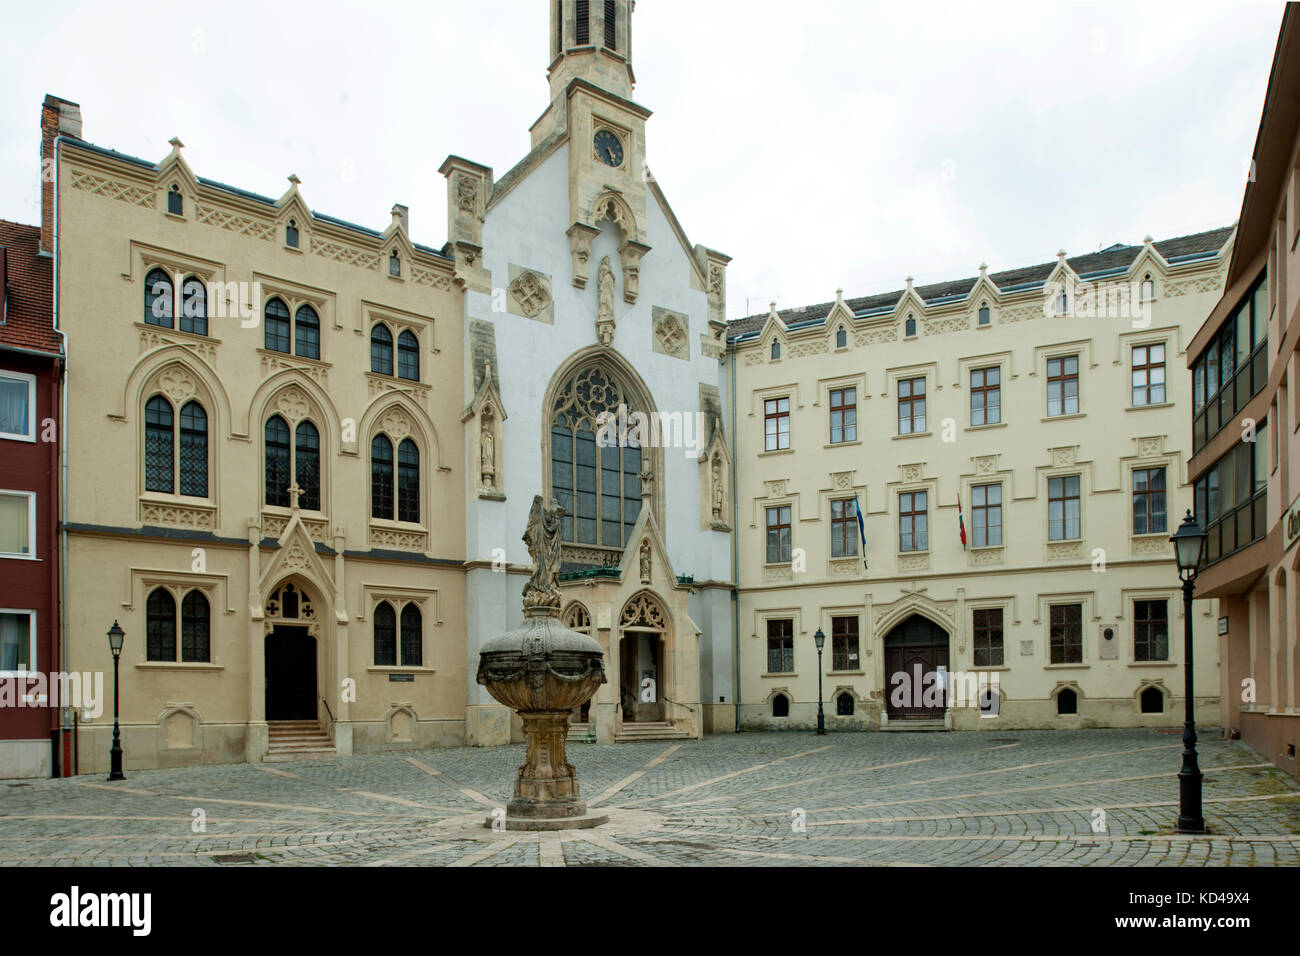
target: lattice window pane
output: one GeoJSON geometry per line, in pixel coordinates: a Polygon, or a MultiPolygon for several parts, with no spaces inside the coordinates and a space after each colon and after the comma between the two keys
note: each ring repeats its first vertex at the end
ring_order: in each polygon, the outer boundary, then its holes
{"type": "Polygon", "coordinates": [[[372,517],[383,519],[393,519],[393,451],[391,442],[386,436],[378,435],[372,440],[371,453],[371,483],[372,517]]]}
{"type": "Polygon", "coordinates": [[[396,615],[391,605],[382,601],[375,609],[373,623],[374,661],[376,666],[397,666],[396,615]]]}
{"type": "Polygon", "coordinates": [[[291,480],[290,457],[290,434],[287,424],[278,416],[273,416],[265,425],[265,501],[267,505],[286,507],[290,504],[288,489],[291,480]]]}
{"type": "Polygon", "coordinates": [[[295,480],[302,492],[300,499],[300,507],[304,510],[320,511],[320,465],[319,432],[311,422],[303,421],[297,426],[295,441],[295,480]]]}
{"type": "Polygon", "coordinates": [[[267,302],[264,310],[265,328],[264,335],[265,349],[285,353],[290,353],[290,314],[287,306],[279,298],[273,298],[267,302]]]}
{"type": "Polygon", "coordinates": [[[165,588],[156,588],[149,596],[146,606],[146,653],[148,661],[176,661],[176,607],[174,597],[165,588]]]}
{"type": "Polygon", "coordinates": [[[193,590],[187,594],[182,602],[182,661],[191,662],[210,662],[210,625],[209,602],[201,592],[193,590]]]}
{"type": "Polygon", "coordinates": [[[422,616],[418,607],[414,604],[408,604],[402,609],[401,620],[401,666],[414,667],[422,666],[422,616]]]}
{"type": "Polygon", "coordinates": [[[312,359],[320,359],[320,327],[319,318],[315,310],[310,305],[302,305],[297,311],[295,318],[295,354],[312,359]]]}
{"type": "Polygon", "coordinates": [[[398,450],[398,520],[408,522],[417,523],[420,519],[420,496],[419,455],[418,446],[409,438],[402,441],[398,450]]]}
{"type": "Polygon", "coordinates": [[[208,493],[208,425],[206,412],[198,402],[190,401],[180,411],[180,495],[206,497],[208,493]]]}
{"type": "Polygon", "coordinates": [[[382,324],[376,324],[373,328],[371,334],[371,372],[378,374],[393,375],[393,338],[387,327],[382,324]]]}

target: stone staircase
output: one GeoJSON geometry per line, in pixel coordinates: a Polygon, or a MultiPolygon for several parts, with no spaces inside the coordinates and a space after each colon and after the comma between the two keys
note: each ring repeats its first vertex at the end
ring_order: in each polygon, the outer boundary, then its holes
{"type": "Polygon", "coordinates": [[[588,723],[571,722],[568,729],[567,742],[595,742],[594,727],[588,723]]]}
{"type": "Polygon", "coordinates": [[[654,741],[661,740],[681,740],[690,739],[690,734],[668,722],[652,721],[625,721],[616,737],[616,742],[654,741]]]}
{"type": "Polygon", "coordinates": [[[294,721],[268,721],[269,748],[263,762],[281,762],[299,759],[319,759],[338,755],[335,747],[329,736],[321,730],[317,722],[312,720],[294,721]]]}
{"type": "Polygon", "coordinates": [[[894,718],[883,724],[880,729],[886,732],[941,732],[947,729],[945,722],[942,718],[937,719],[917,718],[894,718]]]}

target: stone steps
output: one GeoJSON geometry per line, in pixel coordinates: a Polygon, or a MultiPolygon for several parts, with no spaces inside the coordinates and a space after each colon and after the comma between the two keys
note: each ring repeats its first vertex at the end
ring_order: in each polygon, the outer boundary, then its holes
{"type": "Polygon", "coordinates": [[[881,726],[881,731],[892,732],[933,732],[946,730],[945,721],[941,719],[915,719],[897,718],[890,720],[881,726]]]}
{"type": "Polygon", "coordinates": [[[682,730],[667,722],[662,722],[640,721],[642,722],[625,722],[616,737],[616,742],[630,742],[646,740],[677,740],[690,739],[690,734],[686,731],[682,730]]]}
{"type": "Polygon", "coordinates": [[[264,762],[279,762],[297,759],[316,759],[338,755],[331,738],[322,731],[316,721],[268,721],[268,751],[264,762]]]}

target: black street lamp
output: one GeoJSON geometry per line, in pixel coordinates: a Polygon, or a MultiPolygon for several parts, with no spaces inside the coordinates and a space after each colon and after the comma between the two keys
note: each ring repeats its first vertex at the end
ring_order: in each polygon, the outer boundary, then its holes
{"type": "Polygon", "coordinates": [[[107,633],[113,657],[114,669],[114,720],[113,739],[110,755],[110,772],[108,780],[115,781],[125,779],[122,769],[122,751],[120,742],[119,715],[118,705],[119,699],[119,662],[124,640],[124,632],[116,621],[107,633]]]}
{"type": "Polygon", "coordinates": [[[1194,587],[1207,536],[1188,510],[1178,530],[1170,539],[1174,543],[1178,568],[1183,590],[1185,634],[1185,718],[1183,738],[1182,765],[1178,774],[1180,804],[1176,830],[1186,833],[1205,833],[1206,827],[1202,812],[1202,776],[1197,759],[1194,720],[1193,639],[1192,607],[1194,587]]]}
{"type": "Polygon", "coordinates": [[[822,684],[822,659],[825,636],[823,630],[819,627],[815,633],[814,638],[818,654],[818,692],[817,735],[826,735],[823,705],[822,684]]]}

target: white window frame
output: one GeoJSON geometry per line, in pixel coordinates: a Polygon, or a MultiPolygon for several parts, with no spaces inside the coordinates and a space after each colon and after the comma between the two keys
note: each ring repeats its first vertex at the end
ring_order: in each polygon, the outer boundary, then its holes
{"type": "Polygon", "coordinates": [[[0,439],[36,443],[36,375],[5,369],[0,369],[0,379],[6,379],[26,383],[28,390],[28,434],[0,432],[0,439]]]}
{"type": "Polygon", "coordinates": [[[29,652],[28,657],[30,670],[22,671],[0,670],[0,678],[21,677],[30,674],[37,673],[38,664],[37,659],[37,646],[36,611],[31,609],[15,608],[6,608],[0,607],[0,614],[27,615],[29,619],[29,652]]]}
{"type": "Polygon", "coordinates": [[[28,553],[0,551],[0,559],[27,560],[38,560],[36,552],[36,503],[37,493],[32,491],[5,489],[0,488],[0,496],[9,495],[26,497],[28,501],[28,553]]]}

